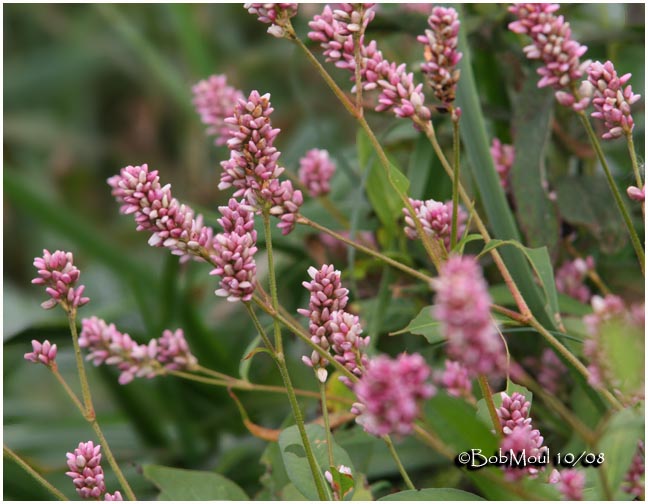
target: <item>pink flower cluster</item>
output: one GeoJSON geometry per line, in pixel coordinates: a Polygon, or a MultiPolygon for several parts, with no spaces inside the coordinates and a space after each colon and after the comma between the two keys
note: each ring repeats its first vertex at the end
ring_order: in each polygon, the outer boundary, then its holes
{"type": "Polygon", "coordinates": [[[562,15],[556,17],[555,13],[559,8],[559,4],[527,3],[520,3],[509,7],[509,11],[516,16],[517,20],[509,24],[509,30],[519,34],[525,34],[531,37],[533,42],[523,49],[529,59],[539,59],[545,64],[538,69],[538,74],[542,77],[538,83],[538,87],[550,86],[561,92],[556,95],[561,104],[572,107],[576,110],[582,110],[589,105],[589,96],[576,98],[564,90],[568,90],[571,84],[582,77],[588,64],[580,62],[580,58],[587,51],[587,47],[572,39],[571,28],[562,15]]]}
{"type": "Polygon", "coordinates": [[[47,366],[51,366],[55,365],[55,360],[57,353],[57,344],[52,344],[46,339],[42,344],[36,340],[32,340],[33,351],[23,355],[25,359],[34,363],[41,363],[47,366]]]}
{"type": "Polygon", "coordinates": [[[611,61],[607,61],[603,64],[597,61],[591,64],[588,69],[588,80],[594,88],[594,96],[592,102],[595,109],[591,116],[603,120],[607,131],[602,135],[602,139],[612,139],[631,134],[634,127],[634,123],[631,113],[630,106],[638,101],[642,96],[633,93],[631,85],[624,87],[631,76],[630,72],[619,77],[611,61]]]}
{"type": "Polygon", "coordinates": [[[588,367],[590,384],[594,386],[605,386],[610,385],[615,386],[614,380],[610,373],[607,364],[608,360],[605,349],[601,341],[601,326],[607,322],[614,319],[633,327],[640,328],[643,332],[645,324],[645,307],[643,303],[634,305],[628,309],[620,297],[613,295],[608,295],[604,297],[592,296],[591,303],[594,313],[584,316],[583,321],[589,334],[583,345],[583,353],[589,361],[588,367]]]}
{"type": "Polygon", "coordinates": [[[504,144],[498,139],[494,137],[490,150],[491,155],[502,186],[506,190],[508,187],[508,180],[510,171],[515,161],[515,151],[513,146],[508,144],[504,144]]]}
{"type": "Polygon", "coordinates": [[[50,298],[40,305],[45,309],[53,309],[58,303],[66,310],[75,309],[88,303],[90,298],[82,296],[86,287],[82,285],[75,287],[80,275],[79,269],[73,264],[73,253],[56,250],[53,254],[45,249],[42,257],[35,257],[33,264],[38,271],[38,276],[32,280],[32,284],[43,285],[50,298]]]}
{"type": "Polygon", "coordinates": [[[441,268],[439,277],[434,280],[433,285],[437,292],[433,314],[441,324],[442,332],[448,339],[447,352],[449,357],[461,363],[468,369],[469,375],[473,377],[479,374],[498,375],[505,369],[506,359],[505,348],[490,314],[491,299],[480,266],[473,256],[452,256],[441,268]]]}
{"type": "Polygon", "coordinates": [[[105,492],[104,499],[108,501],[119,501],[123,500],[121,494],[118,490],[112,494],[106,493],[106,488],[104,480],[104,473],[101,464],[101,445],[96,445],[91,441],[79,443],[78,447],[72,452],[67,452],[67,465],[70,470],[65,474],[72,478],[78,495],[84,499],[89,499],[98,500],[105,492]]]}
{"type": "Polygon", "coordinates": [[[549,348],[545,348],[537,365],[537,380],[544,390],[554,395],[558,394],[565,383],[565,377],[567,374],[567,368],[553,351],[549,348]]]}
{"type": "Polygon", "coordinates": [[[257,233],[254,227],[254,208],[245,204],[244,200],[240,202],[231,197],[227,206],[220,206],[219,210],[222,216],[218,221],[223,228],[224,232],[217,235],[214,241],[214,248],[215,252],[211,257],[216,267],[210,274],[221,276],[220,289],[215,291],[216,295],[227,297],[228,301],[235,301],[240,300],[246,302],[250,301],[256,284],[256,264],[255,260],[257,233]]]}
{"type": "Polygon", "coordinates": [[[250,14],[257,15],[259,22],[272,25],[268,29],[268,33],[278,38],[284,37],[286,33],[285,28],[288,20],[296,15],[298,7],[298,3],[278,3],[274,4],[270,3],[245,3],[244,7],[250,14]]]}
{"type": "Polygon", "coordinates": [[[629,198],[635,201],[642,202],[642,204],[645,200],[645,186],[640,189],[638,187],[634,186],[629,186],[627,189],[627,193],[629,198]]]}
{"type": "Polygon", "coordinates": [[[624,479],[623,490],[627,493],[636,497],[641,500],[644,500],[645,484],[645,458],[644,443],[641,439],[638,443],[637,450],[634,456],[629,469],[624,479]]]}
{"type": "Polygon", "coordinates": [[[439,374],[438,384],[442,386],[450,396],[462,397],[470,401],[474,400],[472,392],[472,385],[468,371],[460,362],[445,359],[445,370],[439,374]]]}
{"type": "Polygon", "coordinates": [[[594,270],[595,266],[594,260],[590,255],[585,259],[577,258],[572,261],[567,261],[557,270],[555,279],[557,290],[583,303],[588,303],[592,295],[591,291],[584,283],[587,277],[588,272],[594,270]]]}
{"type": "Polygon", "coordinates": [[[172,196],[170,184],[161,186],[157,170],[149,171],[147,163],[140,166],[128,166],[122,169],[119,174],[108,179],[108,183],[112,188],[112,194],[121,205],[120,211],[123,215],[133,214],[137,225],[137,230],[151,233],[149,244],[155,247],[165,247],[171,250],[172,254],[181,256],[183,262],[192,258],[202,261],[201,254],[210,250],[213,237],[213,229],[204,225],[202,215],[195,216],[193,211],[189,206],[182,204],[172,196]]]}
{"type": "Polygon", "coordinates": [[[579,501],[583,500],[583,491],[586,479],[585,474],[583,471],[575,469],[568,469],[561,472],[555,469],[554,469],[549,480],[550,483],[555,485],[565,501],[579,501]]]}
{"type": "Polygon", "coordinates": [[[161,338],[150,340],[148,344],[137,344],[128,334],[119,332],[113,324],[107,324],[104,320],[94,317],[82,320],[82,330],[79,337],[79,344],[81,348],[87,348],[89,352],[85,360],[92,361],[95,366],[103,364],[116,366],[121,372],[119,379],[120,384],[127,384],[136,377],[145,377],[150,378],[167,370],[175,370],[190,369],[198,363],[196,357],[191,354],[181,328],[175,331],[165,330],[161,338]]]}
{"type": "Polygon", "coordinates": [[[233,126],[227,145],[230,150],[230,159],[221,163],[223,169],[219,189],[235,188],[234,197],[244,197],[249,205],[256,207],[267,205],[270,209],[270,213],[280,218],[281,222],[278,226],[284,235],[290,233],[295,226],[299,209],[303,203],[302,191],[294,190],[291,182],[287,180],[280,182],[278,177],[285,170],[277,164],[280,153],[274,146],[274,140],[280,130],[272,128],[270,116],[274,109],[270,106],[270,94],[261,95],[256,91],[252,91],[247,100],[241,98],[234,108],[233,115],[224,121],[233,126]]]}
{"type": "MultiPolygon", "coordinates": [[[[544,439],[538,430],[532,428],[532,420],[529,416],[530,404],[522,394],[515,392],[510,396],[505,392],[501,392],[502,404],[497,410],[497,414],[500,420],[504,434],[500,446],[503,452],[510,452],[517,453],[524,452],[527,457],[533,456],[538,458],[547,448],[543,444],[544,439]]],[[[511,479],[518,479],[525,474],[535,477],[538,473],[537,467],[529,466],[522,468],[506,467],[507,477],[511,479]]]]}
{"type": "Polygon", "coordinates": [[[336,168],[335,164],[330,158],[328,151],[319,149],[311,149],[300,159],[299,178],[301,183],[307,188],[311,197],[316,197],[325,195],[330,192],[330,180],[335,172],[336,168]]]}
{"type": "Polygon", "coordinates": [[[413,424],[419,413],[420,402],[432,396],[436,389],[427,381],[431,373],[430,369],[421,355],[403,353],[395,359],[382,355],[370,360],[363,375],[353,388],[359,402],[355,403],[351,411],[358,416],[356,420],[358,424],[362,425],[365,431],[375,436],[381,436],[389,434],[406,435],[412,431],[413,424]]]}
{"type": "MultiPolygon", "coordinates": [[[[430,111],[424,104],[424,96],[422,92],[422,84],[414,84],[413,73],[407,73],[405,64],[397,65],[386,60],[378,49],[375,41],[365,44],[363,35],[359,39],[361,59],[361,84],[365,90],[381,89],[375,111],[391,111],[398,117],[404,118],[416,116],[423,120],[428,120],[431,115],[430,111]]],[[[355,79],[356,62],[354,54],[355,42],[349,28],[327,4],[321,15],[316,15],[309,25],[312,31],[308,35],[310,39],[320,43],[327,61],[334,62],[336,66],[353,72],[352,79],[355,79]]],[[[374,14],[367,14],[372,9],[365,9],[366,22],[372,18],[374,14]]]]}
{"type": "Polygon", "coordinates": [[[452,8],[434,7],[428,21],[430,28],[425,31],[425,35],[418,36],[417,40],[425,46],[425,56],[426,62],[421,65],[421,70],[425,75],[437,99],[447,105],[455,101],[456,88],[460,75],[460,70],[455,68],[463,56],[457,49],[460,23],[456,10],[452,8]]]}
{"type": "Polygon", "coordinates": [[[231,116],[234,108],[239,99],[243,98],[242,92],[231,86],[227,85],[227,77],[224,75],[213,75],[208,78],[199,82],[193,86],[193,103],[202,121],[207,127],[207,134],[215,136],[215,145],[222,145],[226,144],[229,134],[229,127],[225,122],[225,118],[231,116]]]}
{"type": "Polygon", "coordinates": [[[334,19],[338,22],[339,30],[338,34],[343,37],[356,34],[363,35],[368,25],[372,21],[375,16],[374,3],[341,3],[333,12],[334,19]]]}
{"type": "MultiPolygon", "coordinates": [[[[446,250],[450,251],[451,245],[451,237],[453,210],[453,205],[451,200],[444,203],[436,201],[432,199],[424,201],[420,200],[415,200],[410,198],[410,202],[418,217],[426,234],[433,238],[443,240],[446,250]]],[[[403,213],[405,217],[405,226],[404,231],[408,238],[416,240],[418,236],[414,220],[407,208],[403,208],[403,213]]],[[[460,239],[466,228],[467,213],[458,205],[457,226],[457,237],[460,239]]]]}

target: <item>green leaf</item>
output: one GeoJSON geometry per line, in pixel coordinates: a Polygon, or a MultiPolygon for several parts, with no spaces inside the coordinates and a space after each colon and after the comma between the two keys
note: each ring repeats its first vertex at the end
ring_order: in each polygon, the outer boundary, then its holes
{"type": "Polygon", "coordinates": [[[631,395],[643,390],[644,378],[644,358],[645,354],[644,333],[643,327],[639,328],[616,318],[604,322],[599,329],[599,338],[602,354],[606,356],[606,365],[610,372],[614,386],[624,394],[631,395]]]}
{"type": "Polygon", "coordinates": [[[472,241],[483,240],[483,237],[479,234],[468,234],[461,239],[455,246],[452,251],[461,255],[463,252],[466,245],[472,241]]]}
{"type": "MultiPolygon", "coordinates": [[[[282,431],[279,438],[279,445],[286,472],[290,480],[301,493],[309,500],[319,500],[316,487],[297,426],[291,426],[282,431]]],[[[324,472],[329,469],[329,464],[325,430],[322,426],[311,424],[305,426],[307,435],[314,453],[315,458],[320,468],[320,475],[327,491],[329,487],[324,478],[324,472]]],[[[332,447],[334,460],[337,465],[341,464],[351,468],[352,474],[356,473],[348,453],[333,441],[332,447]]]]}
{"type": "Polygon", "coordinates": [[[408,490],[388,495],[377,500],[380,501],[475,501],[484,500],[483,498],[471,493],[452,488],[429,488],[418,490],[408,490]]]}
{"type": "Polygon", "coordinates": [[[537,89],[537,74],[533,71],[527,78],[521,91],[514,99],[513,105],[514,111],[512,129],[515,133],[515,159],[511,175],[511,187],[517,208],[516,217],[530,247],[547,246],[551,256],[556,255],[560,233],[556,207],[549,199],[543,186],[545,167],[545,151],[550,135],[553,112],[554,92],[550,89],[537,89]]]}
{"type": "Polygon", "coordinates": [[[281,491],[281,500],[286,501],[303,501],[307,500],[305,496],[302,495],[293,483],[288,483],[281,491]]]}
{"type": "Polygon", "coordinates": [[[334,466],[330,466],[329,471],[331,475],[332,483],[331,482],[332,487],[336,490],[341,500],[345,500],[345,497],[349,495],[353,491],[354,487],[354,476],[351,474],[341,472],[338,468],[334,466]]]}
{"type": "Polygon", "coordinates": [[[197,471],[173,468],[155,465],[143,465],[144,476],[158,487],[161,491],[158,500],[249,500],[249,498],[237,484],[219,474],[205,471],[197,471]]]}
{"type": "Polygon", "coordinates": [[[250,355],[258,346],[261,341],[261,336],[259,333],[247,346],[243,353],[243,357],[239,364],[239,373],[242,379],[249,382],[249,372],[252,362],[252,360],[256,353],[250,355]]]}
{"type": "MultiPolygon", "coordinates": [[[[431,175],[433,171],[433,164],[438,163],[433,149],[428,139],[424,134],[420,134],[415,144],[413,153],[411,154],[408,170],[408,176],[411,182],[411,186],[410,197],[414,199],[423,199],[427,196],[425,192],[431,175]]],[[[441,167],[436,167],[437,170],[441,167]]],[[[447,177],[443,177],[447,180],[447,177]]]]}
{"type": "Polygon", "coordinates": [[[406,327],[396,332],[390,333],[391,336],[409,332],[416,335],[421,335],[425,337],[430,344],[438,344],[445,340],[440,331],[440,322],[432,316],[432,306],[425,306],[419,313],[406,327]]]}
{"type": "Polygon", "coordinates": [[[569,224],[585,226],[596,238],[603,252],[609,254],[619,251],[627,242],[626,233],[622,218],[616,207],[611,204],[601,204],[610,200],[609,188],[606,181],[603,177],[589,176],[567,176],[556,180],[557,203],[562,216],[569,224]]]}

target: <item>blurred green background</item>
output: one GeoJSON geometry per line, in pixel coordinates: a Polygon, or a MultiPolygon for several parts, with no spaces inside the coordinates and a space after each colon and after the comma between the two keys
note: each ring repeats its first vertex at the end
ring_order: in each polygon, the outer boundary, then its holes
{"type": "MultiPolygon", "coordinates": [[[[180,264],[166,250],[150,248],[129,217],[120,216],[105,180],[128,164],[149,163],[173,189],[175,197],[201,211],[215,228],[215,209],[230,196],[217,190],[221,162],[229,153],[207,138],[191,103],[191,85],[213,73],[227,73],[229,83],[248,93],[253,89],[272,93],[273,124],[282,131],[276,142],[287,170],[296,171],[299,157],[313,147],[328,148],[339,165],[332,197],[358,230],[376,230],[379,224],[364,193],[365,178],[355,159],[355,126],[305,59],[288,41],[274,39],[240,4],[204,5],[42,5],[5,5],[4,10],[4,441],[71,498],[76,496],[65,471],[65,453],[94,435],[43,366],[32,366],[22,358],[34,337],[58,343],[60,370],[76,388],[74,361],[64,315],[59,311],[45,312],[38,307],[46,295],[28,283],[33,276],[32,259],[45,248],[73,251],[91,302],[79,316],[98,315],[142,342],[159,335],[164,328],[183,328],[192,349],[203,365],[238,376],[240,359],[256,333],[239,306],[215,297],[216,280],[203,263],[180,264]]],[[[157,490],[140,475],[143,463],[219,471],[240,484],[251,496],[260,490],[264,466],[258,462],[266,444],[248,434],[233,403],[225,391],[171,378],[141,379],[119,387],[114,370],[91,368],[90,374],[99,420],[139,499],[153,499],[157,490]]],[[[281,301],[291,312],[308,302],[301,284],[310,265],[334,260],[342,268],[368,332],[382,351],[418,350],[424,345],[412,334],[394,338],[378,337],[405,326],[425,302],[410,296],[392,296],[391,284],[398,284],[399,276],[374,261],[326,249],[308,230],[298,230],[287,238],[278,237],[281,301]]],[[[512,90],[519,89],[523,74],[536,78],[522,56],[520,39],[505,29],[509,18],[503,5],[467,6],[462,26],[469,32],[478,85],[491,132],[506,141],[511,140],[512,90]]],[[[631,71],[633,88],[640,93],[645,83],[643,5],[567,5],[560,11],[571,21],[576,39],[589,46],[588,58],[612,58],[620,74],[631,71]]],[[[418,148],[418,134],[409,124],[367,111],[369,119],[395,159],[415,177],[421,160],[430,168],[417,181],[418,197],[448,198],[450,188],[428,150],[418,148]]],[[[603,275],[613,288],[636,298],[644,294],[622,228],[599,235],[593,222],[585,222],[581,250],[595,251],[603,275]]],[[[413,37],[426,29],[425,16],[397,5],[383,5],[369,31],[389,59],[418,65],[422,50],[413,37]]],[[[557,146],[548,153],[548,179],[596,170],[591,152],[582,149],[586,139],[576,120],[558,109],[553,131],[557,146]]],[[[288,414],[287,400],[282,395],[239,393],[254,422],[277,429],[288,414]]],[[[4,489],[6,499],[48,498],[16,465],[5,462],[4,489]]],[[[439,461],[405,443],[403,457],[422,480],[431,478],[429,469],[439,461]]],[[[310,371],[298,362],[305,347],[296,343],[289,346],[291,370],[298,387],[314,389],[310,371]]],[[[632,180],[623,144],[605,145],[622,187],[632,180]]],[[[254,382],[279,383],[280,379],[268,358],[256,356],[249,375],[254,382]]],[[[367,473],[373,479],[399,479],[386,454],[376,454],[367,473]]],[[[323,7],[304,3],[293,24],[305,39],[308,20],[323,7]]],[[[637,103],[635,138],[643,160],[644,100],[637,103]]],[[[336,224],[316,202],[307,202],[304,213],[330,226],[336,224]]],[[[449,125],[440,117],[438,128],[443,145],[449,145],[449,125]]],[[[337,81],[348,90],[348,75],[330,68],[337,81]]],[[[317,415],[316,402],[303,401],[309,419],[317,415]]],[[[400,253],[408,252],[404,240],[385,245],[400,253]]],[[[108,489],[117,488],[112,473],[108,471],[108,489]]]]}

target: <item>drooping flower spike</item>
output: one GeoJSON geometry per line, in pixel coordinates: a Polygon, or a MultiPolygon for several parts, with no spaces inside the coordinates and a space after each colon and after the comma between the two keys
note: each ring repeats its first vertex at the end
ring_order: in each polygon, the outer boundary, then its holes
{"type": "Polygon", "coordinates": [[[40,305],[45,309],[53,309],[58,303],[66,310],[75,309],[89,303],[89,298],[82,295],[86,287],[82,285],[76,286],[80,273],[79,269],[74,265],[72,253],[58,250],[52,253],[45,249],[42,257],[36,257],[33,263],[38,271],[38,276],[32,280],[32,284],[43,285],[50,298],[40,305]]]}

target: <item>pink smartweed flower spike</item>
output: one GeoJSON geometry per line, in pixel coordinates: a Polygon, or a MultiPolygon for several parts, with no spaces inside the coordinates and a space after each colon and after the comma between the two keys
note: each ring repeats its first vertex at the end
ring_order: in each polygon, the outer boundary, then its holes
{"type": "Polygon", "coordinates": [[[590,255],[586,259],[578,258],[571,261],[566,261],[556,272],[555,280],[557,290],[583,303],[589,303],[592,293],[585,283],[588,272],[593,270],[595,266],[594,260],[590,255]]]}
{"type": "MultiPolygon", "coordinates": [[[[451,201],[443,203],[432,199],[424,201],[409,199],[426,234],[433,238],[443,240],[446,250],[450,251],[451,243],[451,237],[453,206],[451,201]]],[[[418,239],[418,234],[413,220],[407,208],[403,208],[403,213],[405,217],[405,226],[404,231],[408,238],[414,240],[418,239]]],[[[458,209],[457,228],[457,236],[462,237],[466,227],[467,214],[459,205],[458,209]]]]}
{"type": "Polygon", "coordinates": [[[577,98],[571,94],[571,86],[579,80],[584,74],[589,62],[581,63],[580,58],[587,51],[587,47],[580,44],[571,38],[571,29],[569,23],[565,21],[563,16],[555,16],[556,11],[560,8],[558,4],[526,3],[520,3],[509,7],[509,11],[516,16],[517,20],[509,24],[509,30],[519,34],[525,34],[531,37],[532,43],[523,49],[529,59],[539,59],[545,64],[537,70],[541,77],[537,87],[552,86],[557,92],[556,97],[561,104],[571,107],[578,111],[586,108],[590,100],[587,89],[582,87],[577,98]]]}
{"type": "Polygon", "coordinates": [[[77,492],[79,496],[85,499],[93,499],[98,500],[106,490],[103,470],[101,466],[101,447],[99,444],[95,445],[91,440],[85,443],[79,443],[78,447],[72,452],[67,452],[67,464],[70,470],[65,474],[72,478],[77,492]]]}
{"type": "Polygon", "coordinates": [[[627,193],[629,198],[635,201],[642,202],[646,201],[645,200],[645,186],[640,189],[638,187],[634,186],[629,186],[627,189],[627,193]]]}
{"type": "Polygon", "coordinates": [[[25,359],[34,363],[41,363],[47,366],[54,366],[57,353],[57,344],[52,344],[46,339],[42,344],[36,340],[32,340],[33,351],[23,355],[25,359]]]}
{"type": "Polygon", "coordinates": [[[104,501],[123,501],[123,497],[119,491],[115,491],[113,494],[107,493],[104,496],[104,501]]]}
{"type": "Polygon", "coordinates": [[[506,190],[508,187],[508,182],[510,171],[515,161],[515,151],[513,146],[508,144],[504,144],[498,139],[494,137],[490,150],[496,170],[499,176],[502,187],[506,190]]]}
{"type": "Polygon", "coordinates": [[[462,397],[470,401],[474,400],[471,381],[468,374],[468,370],[459,362],[453,361],[446,359],[445,362],[445,370],[440,373],[437,383],[446,390],[449,395],[457,397],[462,397]]]}
{"type": "Polygon", "coordinates": [[[333,17],[338,23],[338,34],[344,37],[356,34],[363,34],[367,26],[375,17],[374,3],[341,3],[333,12],[333,17]]]}
{"type": "Polygon", "coordinates": [[[642,96],[633,93],[631,85],[624,87],[632,75],[629,73],[619,77],[612,62],[608,61],[603,64],[597,61],[591,64],[588,69],[588,80],[594,88],[594,97],[592,101],[595,111],[591,116],[603,120],[605,124],[606,132],[602,135],[602,139],[612,139],[631,134],[634,127],[634,123],[631,113],[630,106],[638,101],[642,96]]]}
{"type": "Polygon", "coordinates": [[[247,3],[243,6],[250,14],[257,15],[259,22],[272,25],[267,29],[268,33],[278,38],[283,38],[286,34],[285,28],[289,19],[297,15],[298,3],[279,3],[273,4],[269,3],[265,4],[261,3],[247,3]]]}
{"type": "MultiPolygon", "coordinates": [[[[334,359],[344,366],[350,371],[357,376],[362,376],[363,370],[366,368],[368,361],[365,350],[370,341],[370,337],[362,337],[361,335],[363,330],[358,317],[343,310],[332,311],[329,322],[329,341],[334,355],[334,359]]],[[[348,386],[352,386],[350,381],[346,376],[341,376],[340,380],[348,386]]]]}
{"type": "Polygon", "coordinates": [[[550,349],[546,347],[541,355],[537,377],[538,383],[548,392],[555,395],[563,388],[568,371],[566,367],[554,352],[550,349]]]}
{"type": "Polygon", "coordinates": [[[218,207],[222,217],[219,221],[225,232],[216,235],[214,242],[214,253],[211,257],[216,266],[209,274],[221,276],[220,289],[215,291],[216,295],[227,297],[228,301],[251,301],[256,282],[256,263],[253,257],[257,250],[256,244],[257,234],[254,228],[254,215],[255,209],[241,201],[231,198],[227,206],[218,207]]]}
{"type": "Polygon", "coordinates": [[[554,469],[549,482],[555,485],[562,496],[563,500],[572,501],[579,501],[583,500],[583,492],[586,479],[585,474],[583,471],[575,469],[567,469],[560,472],[554,469]]]}
{"type": "Polygon", "coordinates": [[[234,108],[239,99],[243,98],[242,92],[231,86],[227,85],[227,77],[224,75],[213,75],[208,78],[200,81],[193,86],[193,103],[197,111],[201,118],[202,123],[208,127],[206,131],[208,135],[215,136],[215,145],[225,145],[229,137],[229,127],[225,122],[225,118],[231,116],[234,108]]]}
{"type": "Polygon", "coordinates": [[[637,450],[634,456],[629,469],[624,479],[623,490],[627,493],[643,500],[645,489],[645,460],[644,443],[641,439],[638,443],[637,450]]]}
{"type": "Polygon", "coordinates": [[[442,330],[448,341],[447,352],[449,357],[462,363],[469,371],[471,377],[481,374],[498,376],[505,369],[506,359],[505,348],[490,314],[491,297],[488,292],[488,287],[476,258],[469,256],[452,256],[441,268],[439,277],[433,281],[433,286],[437,291],[433,313],[440,322],[442,330]]]}
{"type": "Polygon", "coordinates": [[[312,197],[324,196],[330,192],[330,180],[335,172],[336,168],[335,164],[330,158],[328,151],[320,149],[311,149],[300,159],[299,178],[301,183],[308,188],[309,195],[312,197]]]}
{"type": "Polygon", "coordinates": [[[412,430],[413,424],[419,413],[420,402],[432,396],[436,389],[428,382],[431,372],[422,356],[418,354],[410,355],[403,353],[395,359],[382,355],[370,360],[363,375],[358,382],[353,385],[353,389],[358,399],[351,411],[358,416],[355,421],[363,427],[365,431],[375,436],[382,436],[387,434],[408,435],[412,430]]]}
{"type": "Polygon", "coordinates": [[[173,331],[167,329],[163,331],[162,336],[157,339],[157,353],[156,360],[168,370],[174,371],[179,370],[191,369],[197,365],[197,358],[192,354],[190,350],[182,329],[177,329],[173,331]]]}
{"type": "Polygon", "coordinates": [[[45,309],[52,309],[59,303],[66,311],[80,307],[88,303],[90,298],[82,296],[86,287],[82,285],[75,287],[80,276],[80,272],[73,262],[73,256],[72,252],[56,251],[52,253],[45,249],[42,257],[35,257],[33,264],[38,271],[38,276],[32,280],[32,284],[43,285],[50,298],[40,305],[45,309]]]}
{"type": "Polygon", "coordinates": [[[122,169],[119,174],[108,179],[108,184],[113,188],[112,194],[121,205],[120,213],[134,215],[138,231],[145,231],[151,233],[149,244],[155,247],[165,247],[171,250],[172,254],[181,256],[183,262],[191,258],[202,261],[201,254],[210,251],[214,232],[209,226],[205,226],[201,215],[195,215],[192,209],[173,198],[170,183],[162,187],[157,170],[149,171],[147,163],[140,166],[128,166],[122,169]]]}
{"type": "Polygon", "coordinates": [[[529,416],[530,408],[530,403],[522,394],[515,392],[510,396],[505,392],[501,392],[502,404],[497,410],[497,413],[503,428],[505,434],[510,433],[514,427],[522,425],[530,425],[532,420],[529,416]]]}
{"type": "Polygon", "coordinates": [[[460,75],[460,70],[455,68],[461,59],[462,53],[457,50],[459,28],[460,24],[456,10],[452,8],[434,7],[428,21],[430,28],[425,31],[425,35],[418,36],[417,40],[424,45],[424,51],[426,62],[421,65],[421,70],[425,75],[438,100],[447,105],[451,104],[455,101],[456,88],[460,75]]]}

